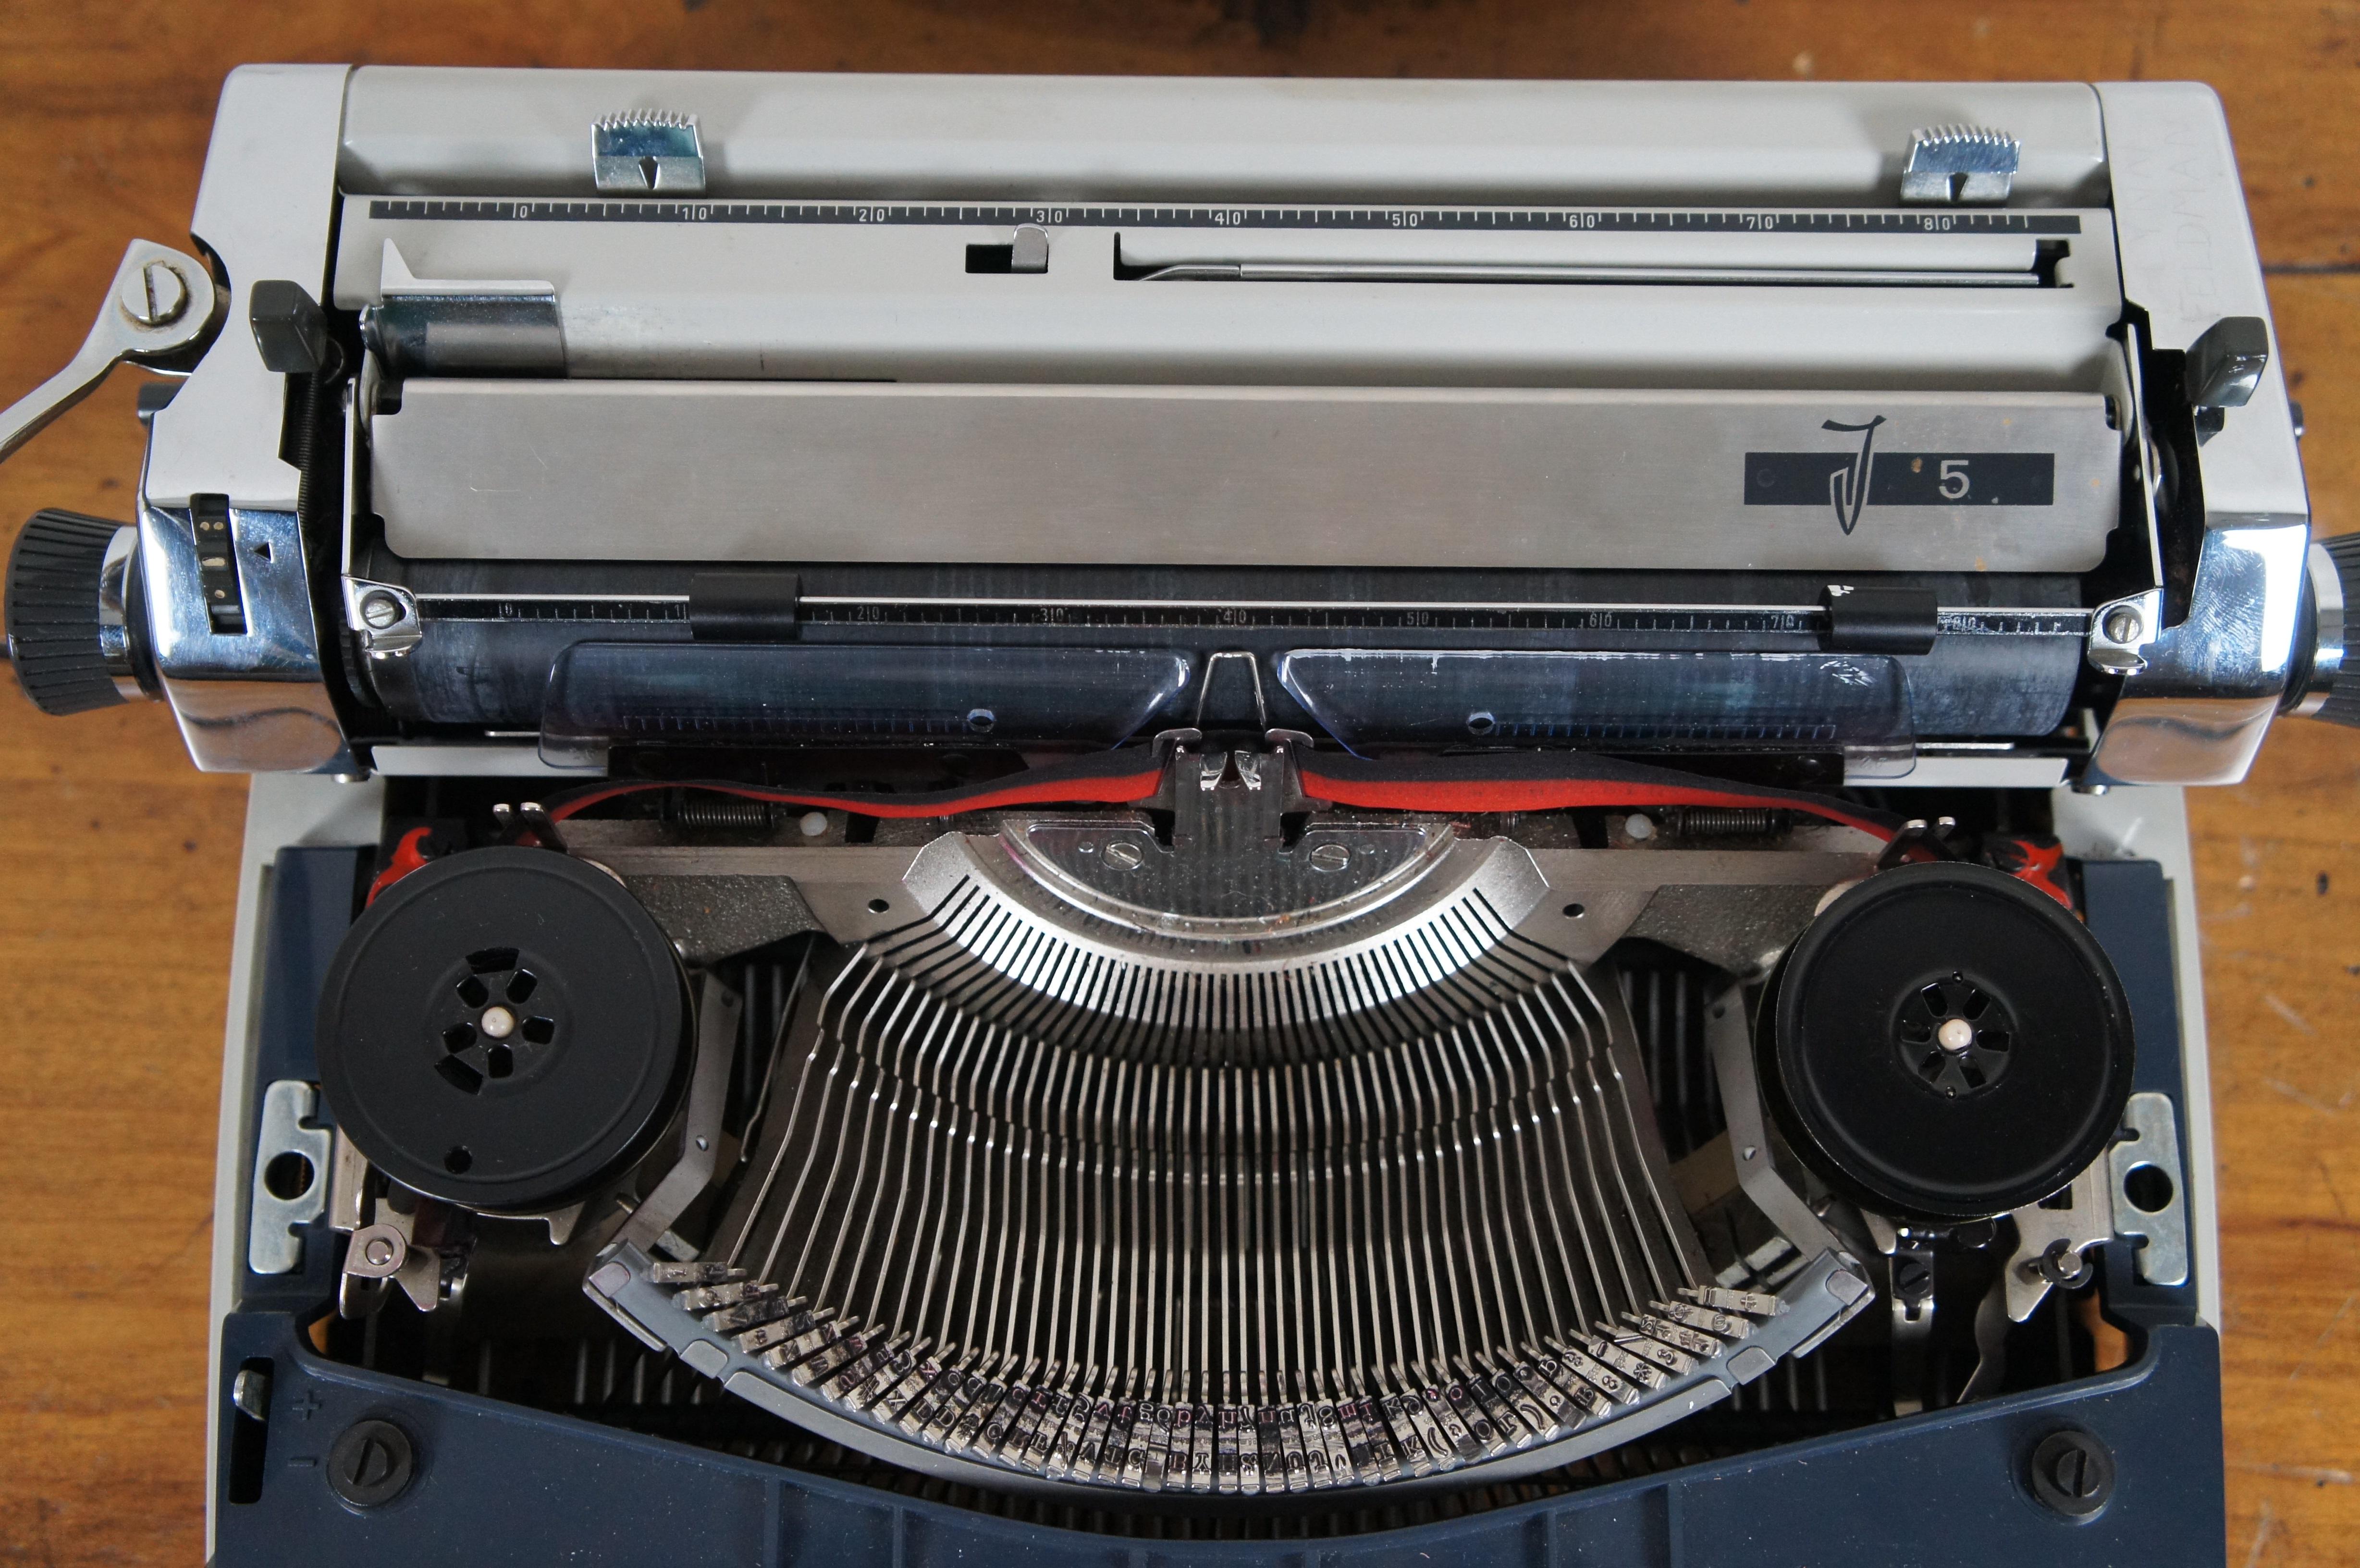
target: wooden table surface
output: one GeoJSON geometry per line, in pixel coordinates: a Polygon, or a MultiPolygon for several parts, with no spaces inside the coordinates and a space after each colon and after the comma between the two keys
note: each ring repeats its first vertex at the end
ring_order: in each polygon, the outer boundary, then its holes
{"type": "MultiPolygon", "coordinates": [[[[512,0],[494,7],[436,0],[249,7],[210,0],[16,3],[0,20],[0,401],[30,387],[70,357],[129,236],[183,241],[221,76],[244,60],[721,69],[1141,72],[1470,77],[2204,79],[2227,101],[2294,393],[2310,410],[2306,456],[2320,530],[2360,528],[2360,5],[1977,0],[1917,6],[1863,0],[893,0],[844,7],[775,0],[512,0]]],[[[192,772],[165,713],[146,707],[49,722],[0,684],[0,1563],[191,1563],[202,1555],[206,1291],[219,1053],[244,779],[192,772]]],[[[2230,1561],[2243,1565],[2360,1563],[2360,734],[2289,723],[2273,735],[2247,785],[2192,794],[2220,1160],[2230,1561]]],[[[0,515],[10,527],[42,505],[128,518],[140,445],[125,375],[0,470],[0,515]]]]}

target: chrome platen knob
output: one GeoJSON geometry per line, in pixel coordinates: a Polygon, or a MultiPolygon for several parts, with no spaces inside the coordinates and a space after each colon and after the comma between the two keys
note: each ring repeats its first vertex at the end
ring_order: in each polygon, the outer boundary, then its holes
{"type": "Polygon", "coordinates": [[[2304,608],[2297,631],[2295,659],[2282,707],[2285,712],[2360,727],[2360,659],[2346,660],[2347,634],[2360,615],[2360,533],[2313,541],[2308,550],[2304,608]]]}

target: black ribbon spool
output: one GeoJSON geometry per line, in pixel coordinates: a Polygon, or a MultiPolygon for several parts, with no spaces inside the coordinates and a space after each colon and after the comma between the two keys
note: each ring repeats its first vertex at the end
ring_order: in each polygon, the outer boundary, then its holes
{"type": "Polygon", "coordinates": [[[2131,1086],[2135,1047],[2128,1002],[2109,959],[2081,922],[2054,900],[2015,878],[1981,866],[1923,863],[1883,872],[1847,890],[1812,921],[1774,975],[1756,1018],[1756,1054],[1770,1108],[1798,1153],[1836,1191],[1881,1214],[1938,1223],[1997,1216],[2053,1194],[2100,1154],[2116,1134],[2131,1086]]]}
{"type": "Polygon", "coordinates": [[[414,1191],[478,1210],[545,1213],[580,1198],[644,1157],[680,1104],[693,1057],[686,982],[671,941],[613,876],[558,852],[498,846],[461,853],[416,870],[382,892],[345,935],[322,985],[316,1040],[322,1093],[334,1121],[378,1170],[414,1191]]]}

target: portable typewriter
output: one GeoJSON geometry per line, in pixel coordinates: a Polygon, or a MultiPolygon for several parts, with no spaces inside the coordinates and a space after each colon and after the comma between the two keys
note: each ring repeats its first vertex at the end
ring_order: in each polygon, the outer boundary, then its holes
{"type": "Polygon", "coordinates": [[[200,768],[255,773],[238,911],[215,1233],[211,1536],[221,1563],[417,1561],[1673,1563],[2218,1560],[2222,1504],[2212,1153],[2182,785],[2236,781],[2279,713],[2345,720],[2344,540],[2318,544],[2223,113],[2201,86],[1480,84],[246,68],[224,89],[187,250],[135,241],[74,363],[0,419],[3,456],[124,360],[155,372],[136,520],[38,514],[10,561],[5,624],[17,681],[50,714],[160,698],[200,768]]]}

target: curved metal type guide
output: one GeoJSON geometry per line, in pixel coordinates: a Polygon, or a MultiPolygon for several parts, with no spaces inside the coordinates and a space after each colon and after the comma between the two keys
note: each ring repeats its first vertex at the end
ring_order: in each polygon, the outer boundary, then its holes
{"type": "Polygon", "coordinates": [[[589,1289],[637,1332],[750,1399],[845,1443],[916,1467],[1000,1484],[1230,1496],[1422,1481],[1470,1468],[1502,1476],[1565,1464],[1716,1400],[1841,1322],[1867,1289],[1820,1236],[1797,1238],[1802,1265],[1775,1294],[1717,1284],[1669,1182],[1615,975],[1520,931],[1548,888],[1526,849],[1507,839],[1461,840],[1447,822],[1327,823],[1258,856],[1192,853],[1255,825],[1250,813],[1210,812],[1172,848],[1142,820],[1011,819],[998,835],[945,834],[917,855],[902,882],[928,914],[842,954],[787,1031],[748,1175],[701,1262],[661,1262],[628,1242],[608,1250],[589,1289]],[[1250,866],[1258,880],[1190,880],[1193,866],[1250,866]]]}

